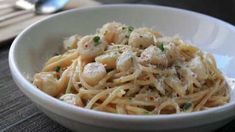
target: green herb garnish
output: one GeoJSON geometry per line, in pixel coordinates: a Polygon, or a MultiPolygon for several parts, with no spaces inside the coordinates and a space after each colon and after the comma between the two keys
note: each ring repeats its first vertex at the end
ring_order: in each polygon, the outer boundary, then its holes
{"type": "Polygon", "coordinates": [[[132,63],[134,62],[134,58],[132,57],[130,58],[132,63]]]}
{"type": "Polygon", "coordinates": [[[164,45],[165,44],[161,43],[160,44],[158,47],[162,52],[165,50],[164,45]]]}
{"type": "Polygon", "coordinates": [[[149,113],[151,112],[147,111],[142,112],[146,115],[151,114],[149,113]]]}
{"type": "Polygon", "coordinates": [[[60,72],[61,68],[60,66],[57,66],[55,69],[56,72],[60,72]]]}
{"type": "Polygon", "coordinates": [[[192,103],[190,102],[185,102],[183,105],[182,109],[184,110],[182,111],[187,111],[188,109],[192,107],[192,103]]]}
{"type": "Polygon", "coordinates": [[[93,39],[95,47],[96,46],[100,44],[100,37],[99,36],[95,36],[93,39]]]}
{"type": "Polygon", "coordinates": [[[130,26],[128,26],[128,31],[131,32],[134,30],[134,27],[130,26]]]}

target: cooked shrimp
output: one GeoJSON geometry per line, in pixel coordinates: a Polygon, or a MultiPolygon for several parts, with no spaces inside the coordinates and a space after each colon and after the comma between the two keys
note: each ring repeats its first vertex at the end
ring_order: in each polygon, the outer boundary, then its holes
{"type": "Polygon", "coordinates": [[[119,56],[117,61],[116,64],[118,70],[123,71],[123,72],[128,70],[133,64],[133,56],[134,56],[132,51],[128,50],[124,52],[119,56]]]}
{"type": "Polygon", "coordinates": [[[129,40],[129,45],[130,45],[137,48],[146,48],[151,45],[154,44],[154,35],[151,31],[150,29],[146,28],[137,28],[139,29],[135,29],[130,35],[129,40]]]}
{"type": "Polygon", "coordinates": [[[89,64],[85,65],[84,70],[82,74],[82,76],[87,83],[94,86],[95,84],[99,84],[98,83],[106,74],[106,70],[103,64],[96,62],[92,62],[94,63],[87,63],[89,64]]]}
{"type": "Polygon", "coordinates": [[[142,53],[140,57],[140,61],[141,63],[145,63],[145,62],[149,63],[166,67],[170,65],[178,56],[178,53],[176,47],[172,44],[162,44],[159,46],[154,46],[152,45],[145,49],[142,53]]]}
{"type": "Polygon", "coordinates": [[[205,80],[207,78],[207,74],[206,69],[200,57],[196,56],[198,57],[193,58],[189,63],[189,66],[194,73],[195,73],[198,80],[205,80]]]}
{"type": "Polygon", "coordinates": [[[116,68],[116,61],[119,55],[119,52],[115,51],[111,51],[111,52],[106,53],[96,57],[95,60],[97,62],[99,62],[103,64],[103,66],[104,64],[106,68],[111,69],[116,68]]]}
{"type": "Polygon", "coordinates": [[[58,95],[61,89],[60,88],[58,84],[59,81],[58,81],[56,77],[56,73],[54,72],[43,72],[35,74],[33,84],[36,85],[39,89],[48,94],[52,96],[54,96],[58,95]]]}
{"type": "Polygon", "coordinates": [[[77,43],[81,38],[82,36],[75,34],[77,35],[74,35],[65,39],[63,43],[63,50],[67,51],[68,50],[77,48],[77,43]]]}
{"type": "Polygon", "coordinates": [[[100,30],[100,33],[109,44],[113,43],[118,44],[127,44],[128,42],[128,40],[130,33],[133,29],[123,24],[115,22],[110,22],[112,23],[108,23],[104,25],[103,26],[100,30]]]}
{"type": "Polygon", "coordinates": [[[80,55],[82,59],[86,59],[88,60],[92,59],[98,55],[99,55],[103,53],[105,49],[107,44],[106,43],[102,38],[101,40],[101,37],[97,35],[88,35],[81,38],[81,39],[77,44],[77,48],[78,52],[80,55]]]}

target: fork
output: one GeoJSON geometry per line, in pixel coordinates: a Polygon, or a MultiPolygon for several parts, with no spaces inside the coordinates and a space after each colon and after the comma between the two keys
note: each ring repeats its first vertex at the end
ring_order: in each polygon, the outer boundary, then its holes
{"type": "MultiPolygon", "coordinates": [[[[15,4],[11,5],[4,5],[3,4],[2,9],[12,7],[17,10],[17,9],[19,10],[20,9],[22,11],[19,11],[2,16],[2,18],[0,15],[0,23],[2,22],[18,16],[34,12],[34,13],[39,14],[50,14],[63,9],[69,9],[76,8],[79,6],[87,7],[88,6],[96,6],[101,4],[102,3],[92,0],[57,0],[59,1],[53,0],[49,1],[41,0],[17,0],[15,4]],[[50,6],[54,4],[55,7],[50,6]],[[45,5],[45,6],[42,5],[46,4],[45,5]]],[[[3,1],[5,0],[0,0],[0,2],[3,1]]],[[[1,6],[0,9],[1,11],[1,6]]]]}
{"type": "MultiPolygon", "coordinates": [[[[0,17],[0,23],[7,20],[11,19],[18,16],[23,15],[30,13],[34,11],[34,4],[35,4],[37,0],[18,0],[14,3],[16,4],[5,4],[1,5],[0,10],[3,10],[9,8],[13,8],[13,9],[18,11],[16,12],[14,12],[0,17]]],[[[4,0],[0,1],[0,2],[4,2],[2,1],[4,0]]]]}

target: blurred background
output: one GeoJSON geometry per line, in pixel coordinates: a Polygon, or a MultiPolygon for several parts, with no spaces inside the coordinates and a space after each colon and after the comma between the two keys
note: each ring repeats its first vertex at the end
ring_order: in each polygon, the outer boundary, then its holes
{"type": "Polygon", "coordinates": [[[118,1],[112,0],[97,0],[99,1],[107,4],[114,3],[135,3],[150,4],[168,6],[175,7],[185,9],[194,11],[209,15],[223,20],[235,25],[235,0],[116,0],[118,1]]]}
{"type": "MultiPolygon", "coordinates": [[[[106,4],[117,4],[121,3],[138,4],[143,4],[160,5],[173,7],[185,9],[198,12],[218,18],[227,22],[231,24],[235,25],[235,0],[71,0],[69,1],[73,1],[72,4],[73,8],[83,8],[89,6],[94,6],[106,4]]],[[[13,8],[12,5],[14,5],[17,0],[0,0],[0,46],[2,45],[9,44],[9,40],[12,41],[14,37],[26,27],[31,24],[43,18],[48,15],[36,15],[32,12],[31,14],[29,13],[15,17],[14,18],[7,21],[1,22],[1,17],[5,16],[3,15],[8,15],[12,13],[17,13],[22,10],[20,10],[13,8]],[[9,7],[1,8],[5,6],[6,6],[7,4],[9,7]]],[[[20,0],[23,1],[27,1],[34,2],[38,0],[20,0]]],[[[61,1],[63,0],[59,0],[57,1],[61,1]]]]}

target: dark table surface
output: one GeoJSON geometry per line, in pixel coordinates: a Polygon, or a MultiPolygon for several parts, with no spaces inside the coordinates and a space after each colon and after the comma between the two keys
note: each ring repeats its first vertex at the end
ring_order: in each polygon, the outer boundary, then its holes
{"type": "MultiPolygon", "coordinates": [[[[40,111],[37,108],[18,88],[13,81],[9,70],[8,61],[8,52],[13,39],[3,42],[5,45],[0,47],[0,131],[25,131],[23,132],[31,131],[52,131],[65,132],[69,130],[55,122],[50,119],[40,111]]],[[[235,0],[151,0],[136,0],[135,3],[151,4],[155,4],[176,7],[195,11],[213,16],[228,22],[235,25],[235,0]]],[[[225,126],[216,131],[223,132],[230,132],[235,131],[235,119],[225,126]]]]}

